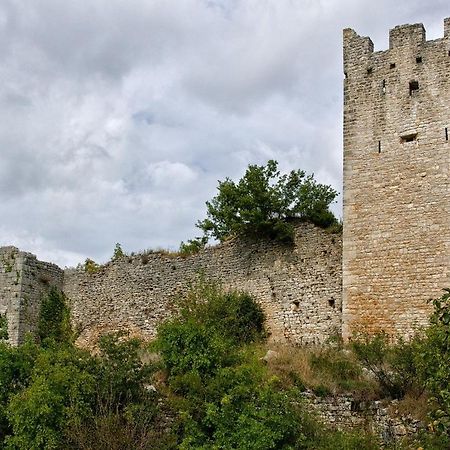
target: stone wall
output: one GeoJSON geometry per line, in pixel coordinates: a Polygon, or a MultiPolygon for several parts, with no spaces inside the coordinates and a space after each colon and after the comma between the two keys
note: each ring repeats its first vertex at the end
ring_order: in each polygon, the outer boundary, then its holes
{"type": "Polygon", "coordinates": [[[28,332],[35,333],[41,301],[52,286],[62,289],[63,279],[63,271],[55,265],[39,261],[30,253],[22,252],[14,247],[0,247],[0,315],[7,315],[9,342],[14,345],[20,344],[28,332]]]}
{"type": "Polygon", "coordinates": [[[304,392],[303,396],[307,408],[324,424],[340,431],[367,430],[374,434],[382,445],[400,444],[406,438],[413,438],[417,436],[419,431],[425,429],[425,424],[420,421],[409,416],[398,415],[398,401],[365,401],[357,400],[353,396],[344,394],[324,397],[319,397],[311,392],[304,392]]]}
{"type": "Polygon", "coordinates": [[[273,340],[285,340],[298,344],[321,343],[341,330],[341,235],[331,234],[310,224],[301,224],[296,227],[294,246],[284,246],[268,240],[231,240],[217,246],[208,248],[195,255],[184,257],[161,253],[153,253],[122,258],[102,266],[97,273],[88,273],[77,269],[65,270],[64,290],[70,301],[73,320],[81,331],[80,342],[87,345],[105,330],[127,329],[149,339],[155,336],[157,326],[174,311],[174,299],[187,291],[189,284],[201,273],[208,279],[220,282],[225,289],[239,289],[254,295],[266,313],[268,326],[273,340]]]}
{"type": "Polygon", "coordinates": [[[390,31],[390,50],[374,52],[372,41],[367,37],[360,37],[351,29],[344,30],[344,219],[343,246],[343,334],[346,339],[359,330],[374,333],[382,330],[394,336],[410,336],[416,328],[427,324],[430,307],[427,303],[428,298],[441,296],[441,289],[450,285],[450,177],[450,19],[446,19],[444,38],[426,42],[423,24],[399,26],[390,31]]]}

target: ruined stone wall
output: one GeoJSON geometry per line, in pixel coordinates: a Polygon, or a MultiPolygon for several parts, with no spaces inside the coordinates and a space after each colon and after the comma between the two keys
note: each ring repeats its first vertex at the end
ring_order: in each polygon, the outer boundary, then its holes
{"type": "Polygon", "coordinates": [[[339,394],[323,397],[319,397],[307,390],[302,395],[308,410],[327,426],[342,431],[355,431],[368,430],[379,439],[380,447],[385,446],[401,445],[405,438],[416,438],[421,430],[425,430],[425,424],[409,415],[403,417],[398,410],[398,400],[388,401],[361,401],[348,394],[339,394]]]}
{"type": "Polygon", "coordinates": [[[55,286],[62,290],[63,278],[63,271],[54,264],[38,261],[35,256],[30,253],[22,252],[14,247],[0,247],[0,314],[7,316],[9,340],[11,344],[18,345],[23,341],[27,333],[35,333],[41,301],[43,296],[47,294],[51,286],[55,286]]]}
{"type": "Polygon", "coordinates": [[[175,299],[187,291],[189,283],[203,273],[205,278],[221,282],[224,288],[242,290],[254,295],[265,311],[272,340],[287,340],[294,343],[320,343],[341,330],[341,236],[329,233],[310,224],[302,224],[296,228],[294,246],[284,246],[268,240],[232,240],[188,257],[183,257],[157,253],[127,257],[108,263],[95,274],[73,269],[65,271],[64,290],[70,301],[73,321],[81,330],[80,343],[87,345],[95,340],[104,331],[124,328],[148,338],[155,336],[157,326],[173,313],[175,299]]]}
{"type": "Polygon", "coordinates": [[[429,313],[427,298],[441,296],[441,289],[450,285],[450,191],[449,187],[450,137],[450,19],[445,19],[444,38],[426,42],[424,27],[420,24],[399,26],[390,31],[390,48],[386,51],[374,52],[370,38],[358,36],[351,28],[344,31],[344,202],[343,263],[343,333],[345,339],[358,331],[376,332],[383,330],[394,336],[409,336],[416,327],[426,325],[429,313]]]}

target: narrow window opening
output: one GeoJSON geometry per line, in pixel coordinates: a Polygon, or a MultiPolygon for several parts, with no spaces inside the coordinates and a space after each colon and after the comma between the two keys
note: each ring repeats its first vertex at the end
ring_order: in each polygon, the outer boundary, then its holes
{"type": "Polygon", "coordinates": [[[448,129],[446,126],[445,131],[445,136],[447,142],[449,139],[448,129]]]}
{"type": "Polygon", "coordinates": [[[422,58],[423,57],[420,56],[416,57],[416,63],[422,63],[422,58]]]}
{"type": "Polygon", "coordinates": [[[328,300],[328,303],[330,307],[335,308],[335,300],[336,299],[332,298],[328,300]]]}
{"type": "Polygon", "coordinates": [[[344,76],[346,80],[348,77],[348,76],[347,72],[344,72],[344,76]]]}
{"type": "Polygon", "coordinates": [[[450,49],[448,52],[448,56],[450,56],[450,49]]]}
{"type": "Polygon", "coordinates": [[[383,80],[382,83],[382,93],[385,94],[386,92],[386,80],[383,80]]]}
{"type": "Polygon", "coordinates": [[[391,63],[390,65],[390,69],[394,69],[396,66],[396,64],[395,63],[391,63]]]}
{"type": "Polygon", "coordinates": [[[374,68],[370,67],[368,68],[367,69],[367,74],[370,75],[373,73],[373,69],[374,68]]]}
{"type": "Polygon", "coordinates": [[[417,81],[411,81],[409,84],[409,92],[410,96],[417,92],[419,89],[419,82],[417,81]]]}
{"type": "Polygon", "coordinates": [[[406,143],[415,141],[416,139],[417,141],[417,133],[413,133],[409,134],[401,136],[401,139],[402,143],[406,143]]]}
{"type": "Polygon", "coordinates": [[[381,142],[379,139],[378,144],[378,153],[381,153],[381,142]]]}

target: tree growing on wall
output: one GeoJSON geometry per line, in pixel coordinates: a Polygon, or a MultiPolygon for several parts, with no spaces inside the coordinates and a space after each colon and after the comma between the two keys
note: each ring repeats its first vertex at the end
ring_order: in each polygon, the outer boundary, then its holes
{"type": "Polygon", "coordinates": [[[210,201],[206,202],[207,210],[207,219],[197,222],[196,226],[201,229],[208,238],[212,237],[221,241],[234,234],[261,235],[283,241],[293,240],[293,225],[289,223],[292,218],[307,220],[324,227],[337,223],[335,216],[328,208],[335,199],[338,193],[328,185],[317,183],[312,175],[307,175],[301,170],[293,170],[288,174],[280,174],[277,161],[269,160],[266,166],[249,165],[243,177],[236,183],[227,177],[224,181],[219,181],[218,194],[210,201]]]}

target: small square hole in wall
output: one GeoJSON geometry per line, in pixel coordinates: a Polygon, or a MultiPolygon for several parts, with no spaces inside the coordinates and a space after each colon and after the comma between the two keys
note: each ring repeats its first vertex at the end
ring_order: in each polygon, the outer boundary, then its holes
{"type": "Polygon", "coordinates": [[[404,143],[412,142],[417,140],[417,133],[412,133],[408,134],[401,136],[401,142],[404,143]]]}
{"type": "Polygon", "coordinates": [[[417,56],[419,57],[416,57],[416,63],[422,63],[422,61],[423,61],[421,56],[417,56]]]}
{"type": "Polygon", "coordinates": [[[417,92],[419,89],[419,82],[414,80],[409,82],[409,94],[410,96],[417,92]]]}
{"type": "Polygon", "coordinates": [[[330,298],[328,301],[329,306],[333,308],[335,308],[335,300],[334,298],[330,298]]]}
{"type": "Polygon", "coordinates": [[[394,69],[396,66],[396,64],[395,63],[391,63],[390,65],[390,69],[394,69]]]}
{"type": "Polygon", "coordinates": [[[370,75],[373,73],[373,69],[374,68],[370,67],[368,68],[367,69],[367,74],[370,75]]]}
{"type": "Polygon", "coordinates": [[[300,302],[297,300],[296,300],[291,303],[291,310],[294,311],[298,311],[299,309],[300,302]]]}

